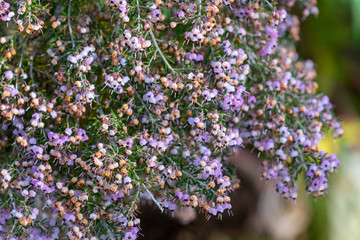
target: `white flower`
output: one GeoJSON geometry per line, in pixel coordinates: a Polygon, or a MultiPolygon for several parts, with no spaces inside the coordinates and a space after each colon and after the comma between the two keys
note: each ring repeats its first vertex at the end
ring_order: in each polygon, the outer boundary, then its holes
{"type": "Polygon", "coordinates": [[[75,56],[69,55],[67,58],[68,61],[74,64],[78,63],[77,62],[77,58],[73,57],[75,56]]]}

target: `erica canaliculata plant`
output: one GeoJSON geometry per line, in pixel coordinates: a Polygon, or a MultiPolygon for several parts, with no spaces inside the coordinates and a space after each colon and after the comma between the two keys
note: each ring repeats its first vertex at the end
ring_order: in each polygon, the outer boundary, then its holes
{"type": "MultiPolygon", "coordinates": [[[[333,106],[327,97],[317,91],[316,75],[313,62],[300,60],[294,46],[299,39],[299,18],[288,13],[296,1],[244,0],[153,1],[133,0],[90,1],[32,0],[0,0],[0,49],[1,109],[0,239],[58,239],[63,231],[68,239],[135,239],[141,234],[138,203],[142,199],[148,199],[163,212],[173,213],[182,208],[195,207],[208,218],[231,213],[231,200],[229,194],[240,186],[235,170],[226,160],[237,149],[247,148],[263,160],[261,177],[266,180],[277,179],[276,191],[284,198],[296,200],[297,194],[296,179],[304,171],[308,195],[319,197],[326,193],[328,176],[339,164],[339,159],[318,149],[325,132],[330,131],[335,139],[344,133],[333,113],[333,106]]],[[[314,1],[299,0],[296,4],[303,8],[303,18],[319,12],[314,1]]]]}

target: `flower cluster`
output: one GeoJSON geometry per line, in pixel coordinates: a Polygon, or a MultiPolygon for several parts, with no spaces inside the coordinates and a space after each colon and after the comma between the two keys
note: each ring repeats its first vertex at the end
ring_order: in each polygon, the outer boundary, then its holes
{"type": "Polygon", "coordinates": [[[1,0],[0,3],[0,19],[3,21],[10,21],[12,17],[16,16],[14,12],[9,10],[10,6],[11,5],[3,0],[1,0]]]}
{"type": "MultiPolygon", "coordinates": [[[[322,196],[328,187],[327,181],[326,174],[333,172],[339,165],[339,161],[334,154],[331,154],[331,155],[324,157],[321,161],[320,165],[312,164],[310,165],[308,170],[306,174],[307,186],[307,190],[309,194],[311,194],[316,197],[318,196],[322,196]]],[[[324,156],[325,154],[324,152],[320,152],[319,154],[324,156]]]]}
{"type": "MultiPolygon", "coordinates": [[[[263,160],[261,177],[265,180],[277,180],[276,190],[283,198],[295,200],[297,196],[296,182],[300,173],[306,173],[307,192],[315,197],[323,196],[328,186],[327,178],[339,165],[339,159],[318,149],[326,131],[332,132],[334,138],[342,136],[343,131],[333,112],[333,107],[328,97],[318,92],[313,62],[300,60],[293,44],[299,39],[299,19],[289,11],[296,1],[241,0],[163,1],[124,0],[90,1],[17,1],[7,2],[0,0],[0,27],[4,26],[6,36],[0,36],[0,88],[1,92],[0,111],[0,203],[0,239],[136,239],[140,233],[139,205],[141,198],[151,202],[163,212],[175,214],[185,208],[196,208],[208,218],[231,214],[231,192],[240,187],[234,167],[227,160],[233,152],[245,148],[253,151],[263,160]]],[[[313,1],[300,1],[305,16],[318,13],[313,1]]]]}

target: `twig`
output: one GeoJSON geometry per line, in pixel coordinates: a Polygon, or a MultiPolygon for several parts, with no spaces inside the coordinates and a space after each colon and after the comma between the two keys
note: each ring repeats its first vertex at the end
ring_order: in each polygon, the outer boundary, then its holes
{"type": "Polygon", "coordinates": [[[49,74],[48,73],[36,68],[31,68],[34,70],[45,75],[50,78],[54,81],[56,82],[58,81],[54,78],[56,77],[54,77],[49,74]]]}
{"type": "Polygon", "coordinates": [[[108,225],[104,219],[102,217],[102,221],[105,228],[106,228],[109,235],[109,238],[113,240],[115,240],[116,239],[112,232],[108,227],[108,225]]]}
{"type": "Polygon", "coordinates": [[[293,179],[296,175],[301,169],[303,167],[306,172],[307,168],[306,165],[310,165],[310,163],[306,162],[303,157],[302,152],[300,149],[300,147],[301,146],[297,145],[297,150],[299,154],[299,159],[300,157],[301,162],[298,166],[296,170],[292,175],[292,177],[293,179]]]}
{"type": "Polygon", "coordinates": [[[196,179],[193,175],[186,171],[182,170],[182,172],[194,181],[198,183],[208,190],[209,190],[209,186],[200,181],[197,180],[199,179],[196,179]]]}
{"type": "Polygon", "coordinates": [[[5,61],[5,56],[1,62],[0,67],[0,69],[1,69],[5,61]]]}
{"type": "Polygon", "coordinates": [[[140,32],[141,30],[141,24],[140,13],[140,9],[139,0],[137,0],[137,4],[138,18],[138,26],[140,32]]]}
{"type": "Polygon", "coordinates": [[[153,42],[156,48],[157,52],[158,52],[165,63],[171,71],[177,73],[172,67],[169,63],[159,47],[157,43],[157,41],[153,32],[152,29],[149,29],[149,32],[151,36],[153,42]]]}
{"type": "Polygon", "coordinates": [[[116,25],[113,30],[111,35],[110,38],[112,37],[119,27],[121,23],[121,19],[120,21],[119,19],[116,25]]]}
{"type": "Polygon", "coordinates": [[[71,39],[72,43],[72,47],[73,49],[75,48],[75,44],[72,31],[70,16],[71,14],[71,4],[72,0],[69,0],[68,13],[68,24],[69,32],[71,39]]]}
{"type": "MultiPolygon", "coordinates": [[[[204,183],[195,178],[192,174],[184,170],[181,170],[181,172],[188,176],[190,178],[194,181],[201,185],[202,186],[207,190],[210,190],[213,194],[217,195],[217,193],[207,185],[204,183]]],[[[178,165],[170,158],[165,156],[169,161],[175,165],[178,165]]]]}
{"type": "Polygon", "coordinates": [[[12,191],[10,188],[9,193],[10,199],[14,210],[15,208],[16,210],[16,201],[15,203],[13,196],[12,191]]]}
{"type": "Polygon", "coordinates": [[[99,105],[100,116],[103,116],[104,114],[102,107],[100,103],[100,98],[98,92],[98,91],[96,88],[95,91],[96,97],[98,104],[99,102],[98,107],[99,105]]]}
{"type": "Polygon", "coordinates": [[[271,9],[274,9],[274,7],[268,0],[264,0],[265,3],[269,5],[271,9]]]}
{"type": "Polygon", "coordinates": [[[296,170],[291,176],[292,179],[294,179],[297,174],[301,169],[303,167],[305,171],[307,170],[306,166],[307,164],[308,163],[304,162],[300,164],[299,164],[296,170]]]}
{"type": "Polygon", "coordinates": [[[198,17],[202,16],[201,15],[202,7],[202,0],[199,0],[199,8],[198,17]]]}
{"type": "Polygon", "coordinates": [[[153,115],[146,106],[141,97],[137,92],[138,91],[134,90],[135,93],[138,98],[142,104],[146,111],[149,115],[149,119],[150,118],[152,123],[156,125],[157,125],[157,122],[153,119],[153,115]]]}
{"type": "Polygon", "coordinates": [[[148,188],[146,186],[144,183],[141,183],[142,188],[148,193],[152,200],[155,204],[161,211],[162,212],[164,211],[163,207],[161,205],[155,198],[148,188]]]}
{"type": "Polygon", "coordinates": [[[33,64],[35,51],[32,51],[32,55],[30,59],[31,60],[30,63],[30,76],[32,83],[33,84],[34,84],[33,71],[33,64]]]}
{"type": "Polygon", "coordinates": [[[302,150],[301,152],[300,147],[301,146],[297,145],[297,151],[299,152],[299,156],[302,163],[305,163],[305,161],[302,154],[301,155],[302,150]]]}
{"type": "MultiPolygon", "coordinates": [[[[21,69],[22,67],[23,60],[24,54],[24,47],[26,43],[26,42],[28,39],[28,37],[26,37],[22,42],[21,55],[20,62],[18,68],[21,69]]],[[[17,75],[16,78],[16,82],[15,86],[16,88],[18,87],[18,83],[19,75],[17,75]]]]}
{"type": "MultiPolygon", "coordinates": [[[[148,193],[152,200],[155,204],[161,211],[162,212],[164,211],[163,207],[161,205],[155,198],[151,192],[146,186],[144,183],[141,183],[141,187],[148,193]]],[[[134,172],[135,177],[139,182],[140,180],[140,179],[138,175],[134,172]]]]}
{"type": "Polygon", "coordinates": [[[263,76],[263,71],[261,71],[258,67],[258,65],[256,61],[257,59],[255,60],[252,54],[256,55],[251,51],[251,49],[247,44],[245,40],[242,43],[245,45],[248,58],[251,65],[253,67],[259,72],[264,82],[266,80],[264,74],[263,76]]]}

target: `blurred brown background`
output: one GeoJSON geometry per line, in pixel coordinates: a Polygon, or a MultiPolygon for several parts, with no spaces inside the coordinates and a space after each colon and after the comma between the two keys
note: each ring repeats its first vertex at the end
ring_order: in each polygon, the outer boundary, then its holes
{"type": "MultiPolygon", "coordinates": [[[[180,213],[187,217],[188,222],[181,222],[169,215],[162,214],[156,209],[144,202],[141,215],[143,239],[152,240],[268,240],[360,240],[360,119],[360,0],[319,0],[318,5],[320,12],[318,17],[311,16],[301,24],[301,40],[298,45],[299,55],[304,59],[311,59],[317,64],[319,89],[329,95],[336,107],[336,111],[343,124],[346,133],[343,138],[334,142],[330,137],[321,142],[321,147],[329,152],[337,153],[341,163],[338,173],[331,176],[329,191],[326,197],[315,200],[306,196],[305,191],[300,191],[299,198],[296,203],[282,200],[274,191],[274,187],[269,184],[265,185],[260,180],[259,169],[256,161],[249,156],[240,158],[236,163],[239,167],[238,173],[241,179],[241,188],[232,195],[233,211],[234,216],[224,216],[223,221],[212,218],[208,222],[202,214],[196,214],[195,210],[180,213]]],[[[305,189],[300,180],[298,189],[305,189]]]]}

